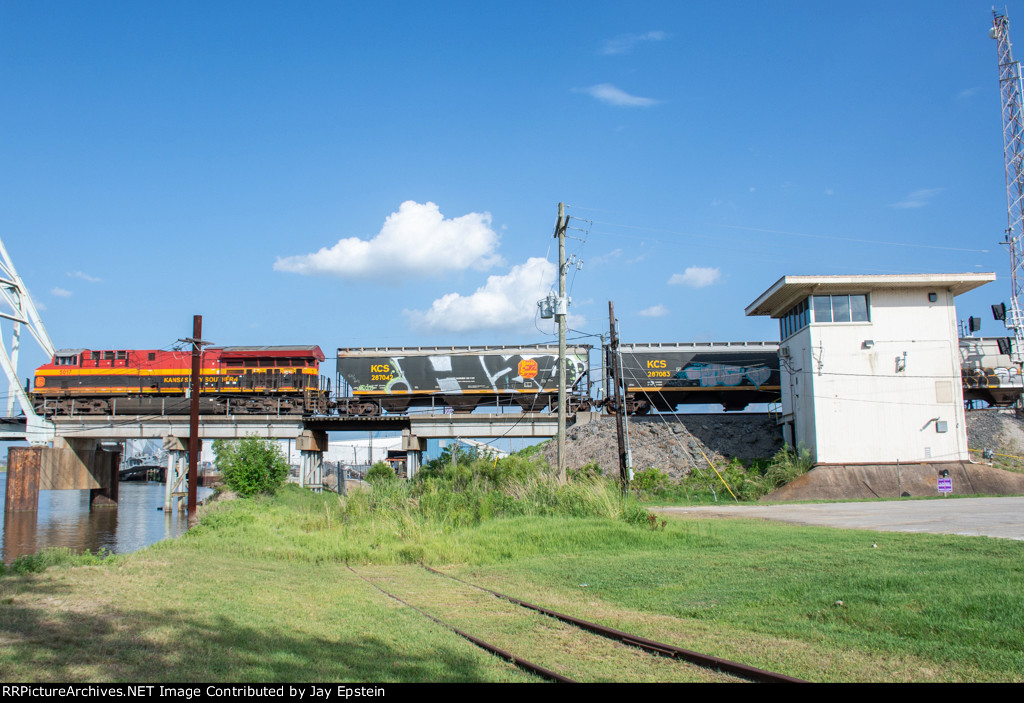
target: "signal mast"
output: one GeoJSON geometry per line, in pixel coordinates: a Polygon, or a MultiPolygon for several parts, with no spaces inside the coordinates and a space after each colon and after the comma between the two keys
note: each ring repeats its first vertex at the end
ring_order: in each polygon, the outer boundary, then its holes
{"type": "Polygon", "coordinates": [[[1024,110],[1021,105],[1024,92],[1020,63],[1013,58],[1012,47],[1009,36],[1009,21],[1006,14],[1000,14],[993,10],[993,24],[988,35],[997,41],[1000,89],[1001,97],[1008,224],[1002,244],[1008,249],[1010,258],[1010,282],[1011,288],[1010,309],[1006,312],[1004,323],[1014,336],[1012,359],[1016,362],[1024,361],[1024,319],[1021,302],[1024,297],[1024,200],[1024,110]]]}

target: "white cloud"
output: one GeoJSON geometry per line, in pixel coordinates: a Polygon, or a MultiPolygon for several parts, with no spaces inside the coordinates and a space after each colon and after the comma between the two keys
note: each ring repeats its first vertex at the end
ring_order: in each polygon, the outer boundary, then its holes
{"type": "Polygon", "coordinates": [[[640,34],[625,34],[605,41],[601,53],[607,55],[612,55],[629,53],[638,43],[650,41],[661,41],[665,39],[667,35],[664,31],[656,30],[640,34]]]}
{"type": "Polygon", "coordinates": [[[74,294],[70,291],[59,287],[55,287],[50,291],[52,295],[58,297],[67,298],[72,296],[74,294]]]}
{"type": "Polygon", "coordinates": [[[67,277],[77,278],[88,282],[95,283],[101,282],[101,279],[87,274],[81,271],[76,271],[67,273],[67,277]]]}
{"type": "Polygon", "coordinates": [[[635,96],[629,94],[613,85],[605,83],[596,85],[583,89],[579,92],[587,93],[596,99],[609,104],[617,106],[636,107],[649,107],[659,104],[660,101],[650,98],[635,96]]]}
{"type": "Polygon", "coordinates": [[[379,233],[369,240],[352,237],[342,239],[330,248],[323,247],[317,253],[279,258],[275,261],[274,270],[304,274],[328,274],[346,277],[363,277],[386,272],[390,274],[438,275],[470,268],[483,270],[501,263],[503,259],[495,253],[499,238],[491,227],[491,213],[469,213],[460,217],[445,219],[434,202],[422,204],[406,200],[397,211],[388,216],[379,233]]]}
{"type": "Polygon", "coordinates": [[[942,191],[941,187],[931,189],[922,189],[914,191],[901,201],[890,204],[890,207],[905,209],[919,208],[927,205],[933,197],[942,191]]]}
{"type": "Polygon", "coordinates": [[[720,268],[716,268],[691,266],[687,268],[683,274],[673,274],[667,282],[671,285],[684,285],[695,288],[699,288],[711,285],[719,280],[721,276],[720,268]]]}
{"type": "Polygon", "coordinates": [[[532,329],[537,311],[537,301],[546,296],[556,276],[556,266],[548,260],[536,257],[512,268],[507,275],[490,275],[485,284],[470,295],[464,296],[457,293],[449,293],[433,301],[429,311],[405,311],[416,327],[427,331],[460,332],[485,329],[507,329],[511,330],[532,329]]]}
{"type": "Polygon", "coordinates": [[[639,314],[646,317],[662,317],[668,315],[670,311],[667,307],[662,304],[657,304],[653,306],[640,311],[639,314]]]}
{"type": "Polygon", "coordinates": [[[617,248],[605,254],[590,258],[588,262],[591,266],[604,264],[621,257],[623,253],[622,248],[617,248]]]}
{"type": "Polygon", "coordinates": [[[957,99],[964,100],[972,97],[982,89],[978,86],[962,90],[957,94],[957,99]]]}

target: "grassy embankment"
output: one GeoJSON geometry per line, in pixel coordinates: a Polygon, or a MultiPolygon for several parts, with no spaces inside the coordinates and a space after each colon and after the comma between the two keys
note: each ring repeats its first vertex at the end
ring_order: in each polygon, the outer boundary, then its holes
{"type": "Polygon", "coordinates": [[[182,538],[100,564],[0,577],[0,676],[3,680],[260,681],[525,681],[529,678],[377,592],[346,569],[346,561],[427,610],[443,611],[463,627],[555,669],[567,660],[585,660],[593,680],[668,680],[678,676],[664,666],[557,649],[550,621],[538,619],[503,630],[502,620],[471,609],[458,616],[430,594],[434,582],[415,562],[421,561],[502,591],[639,634],[811,680],[944,681],[1024,680],[1024,544],[984,538],[859,532],[745,521],[676,520],[649,522],[633,503],[622,504],[601,482],[579,481],[563,489],[515,467],[490,477],[464,472],[411,486],[397,482],[345,499],[288,488],[276,497],[228,501],[205,510],[199,525],[182,538]]]}

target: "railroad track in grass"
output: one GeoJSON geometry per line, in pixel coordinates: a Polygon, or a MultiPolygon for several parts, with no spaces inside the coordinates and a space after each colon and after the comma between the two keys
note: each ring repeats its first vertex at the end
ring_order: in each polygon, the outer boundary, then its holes
{"type": "MultiPolygon", "coordinates": [[[[542,616],[545,621],[553,620],[573,631],[576,648],[590,649],[592,645],[586,639],[607,641],[605,645],[635,651],[635,656],[673,660],[667,663],[666,678],[682,673],[682,680],[701,680],[705,671],[709,680],[742,680],[758,682],[787,683],[804,682],[796,678],[652,640],[568,615],[477,585],[423,565],[423,569],[431,574],[461,585],[474,592],[498,599],[516,607],[502,615],[507,619],[511,612],[525,609],[533,617],[542,616]],[[680,667],[685,667],[684,671],[676,671],[680,667]]],[[[468,640],[477,646],[513,664],[521,669],[551,681],[571,683],[578,681],[564,672],[560,673],[508,651],[429,613],[386,589],[378,582],[349,567],[352,572],[382,593],[468,640]]],[[[430,590],[426,593],[432,604],[450,603],[453,595],[431,584],[424,584],[430,590]]],[[[650,664],[633,660],[632,668],[649,668],[650,664]]],[[[517,637],[517,646],[526,647],[523,643],[524,637],[517,637]]],[[[424,592],[410,591],[421,598],[425,597],[424,592]]]]}

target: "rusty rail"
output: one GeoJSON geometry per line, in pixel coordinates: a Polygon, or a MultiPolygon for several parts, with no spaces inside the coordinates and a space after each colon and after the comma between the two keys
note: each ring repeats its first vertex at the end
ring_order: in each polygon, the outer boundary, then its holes
{"type": "Polygon", "coordinates": [[[754,681],[772,683],[807,683],[804,680],[754,667],[725,659],[688,650],[621,631],[551,610],[463,580],[421,564],[423,568],[430,572],[491,594],[496,597],[543,614],[592,633],[662,656],[681,659],[707,668],[711,668],[754,681]]]}
{"type": "Polygon", "coordinates": [[[564,683],[577,683],[572,679],[568,678],[512,654],[485,641],[475,637],[437,618],[414,606],[382,588],[374,582],[355,571],[350,565],[345,564],[350,571],[385,595],[406,606],[434,622],[448,629],[481,648],[512,663],[521,669],[555,682],[564,683]]]}

